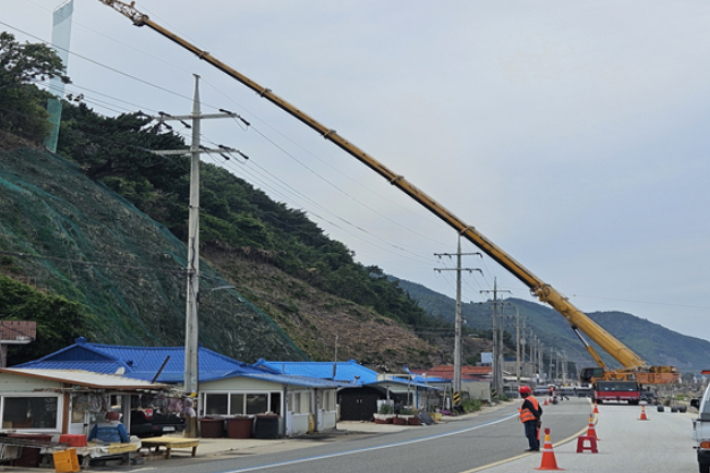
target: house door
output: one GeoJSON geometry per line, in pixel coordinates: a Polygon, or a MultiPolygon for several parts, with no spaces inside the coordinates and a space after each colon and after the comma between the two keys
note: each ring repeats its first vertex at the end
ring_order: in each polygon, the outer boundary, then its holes
{"type": "Polygon", "coordinates": [[[97,422],[97,417],[101,414],[91,413],[84,410],[79,403],[76,402],[76,396],[71,396],[70,415],[70,421],[68,429],[68,434],[83,434],[88,435],[92,426],[97,422]]]}
{"type": "Polygon", "coordinates": [[[324,399],[324,395],[322,391],[316,390],[316,410],[315,414],[316,418],[315,420],[316,426],[316,431],[321,433],[324,429],[324,411],[323,407],[324,399]]]}
{"type": "Polygon", "coordinates": [[[381,398],[377,393],[367,392],[363,392],[352,395],[343,396],[340,401],[341,413],[340,411],[341,420],[356,420],[369,421],[372,417],[373,414],[377,412],[377,400],[381,398]]]}

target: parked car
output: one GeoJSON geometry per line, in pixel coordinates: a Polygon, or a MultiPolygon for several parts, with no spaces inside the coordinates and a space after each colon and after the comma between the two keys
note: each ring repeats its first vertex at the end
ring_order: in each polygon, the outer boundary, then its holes
{"type": "MultiPolygon", "coordinates": [[[[698,417],[693,420],[693,438],[696,443],[695,447],[696,449],[699,468],[700,473],[710,473],[710,386],[709,384],[702,398],[692,399],[690,405],[698,410],[698,417]]],[[[710,374],[710,372],[703,371],[703,374],[710,374]]]]}
{"type": "Polygon", "coordinates": [[[158,413],[152,409],[137,409],[131,411],[130,426],[130,434],[143,438],[164,435],[183,431],[186,426],[185,419],[173,414],[162,414],[158,413]]]}

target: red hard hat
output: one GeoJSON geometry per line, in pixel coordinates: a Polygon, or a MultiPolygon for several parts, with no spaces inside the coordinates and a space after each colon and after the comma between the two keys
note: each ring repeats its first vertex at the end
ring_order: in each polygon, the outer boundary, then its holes
{"type": "Polygon", "coordinates": [[[526,394],[530,395],[532,392],[531,388],[527,386],[522,386],[519,388],[519,392],[521,395],[526,394]]]}

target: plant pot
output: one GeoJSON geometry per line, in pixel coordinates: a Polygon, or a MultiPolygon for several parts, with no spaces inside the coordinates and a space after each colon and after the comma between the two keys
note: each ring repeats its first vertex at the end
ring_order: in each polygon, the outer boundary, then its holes
{"type": "Polygon", "coordinates": [[[415,415],[415,416],[410,417],[408,421],[408,425],[421,425],[421,421],[419,417],[415,415]]]}
{"type": "Polygon", "coordinates": [[[402,417],[396,417],[394,418],[392,423],[396,425],[406,425],[408,420],[402,417]]]}
{"type": "Polygon", "coordinates": [[[390,414],[373,414],[373,416],[375,423],[382,424],[391,424],[393,423],[394,415],[390,414]]]}

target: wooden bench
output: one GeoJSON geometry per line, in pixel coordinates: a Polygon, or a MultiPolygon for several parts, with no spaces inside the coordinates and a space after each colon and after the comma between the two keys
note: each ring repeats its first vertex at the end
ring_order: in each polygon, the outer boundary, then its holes
{"type": "Polygon", "coordinates": [[[195,458],[197,448],[199,444],[199,439],[190,438],[168,437],[155,437],[153,438],[140,439],[142,444],[141,448],[145,447],[149,449],[154,446],[154,453],[159,453],[161,447],[165,447],[165,459],[170,459],[172,448],[192,448],[191,456],[195,458]]]}

